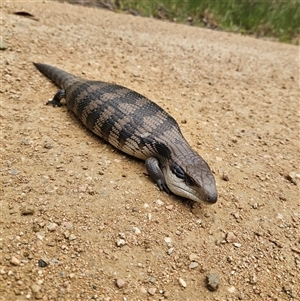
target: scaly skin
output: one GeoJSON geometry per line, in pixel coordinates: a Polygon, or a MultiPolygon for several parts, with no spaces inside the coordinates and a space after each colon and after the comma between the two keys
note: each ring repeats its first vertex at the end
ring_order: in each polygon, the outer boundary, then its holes
{"type": "Polygon", "coordinates": [[[138,93],[122,86],[98,81],[90,81],[77,77],[55,67],[49,65],[34,63],[38,70],[48,77],[58,86],[62,88],[48,104],[60,106],[60,100],[65,97],[67,106],[83,123],[92,132],[101,137],[120,150],[134,157],[146,160],[146,167],[151,178],[156,182],[160,189],[199,202],[215,203],[217,199],[217,191],[214,177],[208,165],[189,145],[183,136],[177,122],[171,116],[155,103],[138,93]]]}

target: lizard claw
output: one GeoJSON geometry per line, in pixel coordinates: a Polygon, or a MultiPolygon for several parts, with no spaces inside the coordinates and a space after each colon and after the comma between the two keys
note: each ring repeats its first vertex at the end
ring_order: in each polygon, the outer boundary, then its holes
{"type": "Polygon", "coordinates": [[[171,194],[171,192],[168,187],[166,183],[159,179],[157,182],[157,184],[159,188],[161,191],[165,191],[167,194],[171,194]]]}

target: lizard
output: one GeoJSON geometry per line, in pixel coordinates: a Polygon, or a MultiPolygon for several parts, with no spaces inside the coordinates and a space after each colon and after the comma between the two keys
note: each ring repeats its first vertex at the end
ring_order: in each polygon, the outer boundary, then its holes
{"type": "Polygon", "coordinates": [[[38,70],[56,84],[60,89],[51,101],[47,101],[47,105],[62,106],[61,99],[65,99],[68,110],[72,111],[86,127],[98,136],[102,138],[121,151],[136,158],[144,160],[148,174],[157,185],[159,189],[194,201],[212,204],[217,202],[218,195],[215,178],[208,164],[197,152],[193,150],[183,135],[178,124],[173,117],[157,104],[139,93],[120,85],[99,81],[87,80],[47,64],[33,63],[38,70]]]}

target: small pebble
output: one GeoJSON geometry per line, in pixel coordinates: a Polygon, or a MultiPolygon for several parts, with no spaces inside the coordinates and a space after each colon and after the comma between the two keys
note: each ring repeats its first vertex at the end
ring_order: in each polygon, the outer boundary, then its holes
{"type": "Polygon", "coordinates": [[[136,235],[139,235],[141,232],[139,228],[137,227],[132,227],[133,230],[136,235]]]}
{"type": "Polygon", "coordinates": [[[70,234],[69,238],[67,238],[71,241],[76,239],[76,236],[74,234],[70,234]]]}
{"type": "Polygon", "coordinates": [[[236,241],[236,237],[234,233],[232,232],[228,232],[226,235],[226,240],[228,243],[232,243],[236,241]]]}
{"type": "Polygon", "coordinates": [[[290,172],[286,177],[287,181],[288,180],[295,185],[297,185],[297,178],[299,178],[299,174],[298,176],[295,172],[290,172]]]}
{"type": "MultiPolygon", "coordinates": [[[[52,258],[51,261],[52,264],[58,264],[59,262],[60,261],[56,258],[52,258]]],[[[70,273],[70,277],[71,279],[71,275],[70,273]]],[[[46,261],[47,263],[47,260],[46,261]]],[[[74,274],[73,273],[73,275],[74,275],[74,274]]]]}
{"type": "Polygon", "coordinates": [[[70,230],[74,227],[73,226],[72,222],[63,222],[61,225],[62,227],[68,230],[70,230]]]}
{"type": "Polygon", "coordinates": [[[40,239],[40,241],[44,239],[45,233],[43,232],[37,232],[36,235],[38,239],[39,241],[40,239]]]}
{"type": "Polygon", "coordinates": [[[3,39],[0,38],[0,50],[5,50],[9,47],[8,46],[3,39]]]}
{"type": "Polygon", "coordinates": [[[148,291],[149,294],[153,296],[155,294],[156,290],[156,288],[150,288],[148,291]]]}
{"type": "Polygon", "coordinates": [[[42,267],[46,267],[48,265],[47,262],[43,261],[45,260],[40,259],[39,261],[38,259],[38,266],[44,268],[42,267]]]}
{"type": "Polygon", "coordinates": [[[21,215],[33,215],[34,213],[34,208],[30,206],[25,205],[25,206],[22,207],[21,211],[21,215]]]}
{"type": "Polygon", "coordinates": [[[12,169],[13,170],[9,170],[9,173],[13,175],[16,175],[20,172],[18,170],[12,169]]]}
{"type": "Polygon", "coordinates": [[[164,205],[164,202],[159,199],[156,200],[157,205],[161,206],[164,205]]]}
{"type": "Polygon", "coordinates": [[[210,274],[206,276],[206,285],[208,289],[212,291],[216,291],[218,288],[220,281],[220,277],[218,275],[212,274],[210,274]]]}
{"type": "Polygon", "coordinates": [[[12,264],[16,266],[19,266],[21,262],[17,257],[13,256],[12,255],[11,262],[12,264]]]}
{"type": "Polygon", "coordinates": [[[117,279],[116,282],[117,287],[119,288],[123,288],[125,286],[126,282],[125,280],[121,279],[117,279]]]}
{"type": "Polygon", "coordinates": [[[166,243],[171,243],[172,241],[173,240],[169,237],[165,237],[164,240],[166,243]]]}
{"type": "Polygon", "coordinates": [[[173,253],[174,249],[173,247],[172,247],[168,249],[167,254],[170,255],[173,253]]]}
{"type": "Polygon", "coordinates": [[[237,248],[239,248],[243,245],[240,243],[233,243],[233,245],[237,248]]]}
{"type": "Polygon", "coordinates": [[[198,265],[198,263],[193,261],[193,262],[190,263],[189,268],[189,269],[193,269],[197,267],[198,265]]]}
{"type": "Polygon", "coordinates": [[[32,228],[33,230],[33,232],[39,232],[40,228],[40,226],[36,223],[34,223],[32,228]]]}
{"type": "Polygon", "coordinates": [[[39,291],[35,293],[35,299],[37,300],[41,300],[43,297],[42,293],[39,291]]]}
{"type": "Polygon", "coordinates": [[[224,170],[222,177],[223,180],[225,181],[229,181],[229,176],[227,172],[225,171],[224,170]]]}
{"type": "Polygon", "coordinates": [[[54,232],[56,229],[58,225],[55,223],[50,223],[47,227],[47,228],[50,232],[54,232]]]}
{"type": "Polygon", "coordinates": [[[121,232],[118,234],[121,239],[125,239],[125,233],[121,232]]]}
{"type": "Polygon", "coordinates": [[[199,256],[195,253],[191,253],[189,256],[190,261],[198,261],[199,260],[199,256]]]}
{"type": "Polygon", "coordinates": [[[256,284],[257,282],[257,277],[254,273],[254,275],[250,277],[250,282],[249,280],[250,284],[256,284]]]}
{"type": "Polygon", "coordinates": [[[282,288],[283,291],[289,295],[290,295],[292,291],[292,287],[288,284],[286,286],[285,284],[282,288]]]}
{"type": "Polygon", "coordinates": [[[186,282],[181,278],[179,278],[179,282],[182,287],[186,288],[187,286],[186,282]]]}
{"type": "Polygon", "coordinates": [[[36,292],[40,291],[41,288],[38,284],[34,283],[31,287],[32,292],[36,293],[36,292]]]}
{"type": "Polygon", "coordinates": [[[50,143],[45,143],[44,146],[44,148],[49,149],[53,148],[52,147],[52,144],[50,143]]]}
{"type": "Polygon", "coordinates": [[[119,247],[124,246],[126,242],[125,241],[124,239],[119,239],[116,241],[116,245],[119,247]]]}
{"type": "Polygon", "coordinates": [[[67,230],[63,233],[65,238],[68,239],[70,235],[70,232],[67,230]]]}

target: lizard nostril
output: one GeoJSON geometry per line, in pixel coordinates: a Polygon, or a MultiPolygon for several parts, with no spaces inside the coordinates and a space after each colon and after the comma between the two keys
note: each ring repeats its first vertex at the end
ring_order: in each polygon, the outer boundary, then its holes
{"type": "Polygon", "coordinates": [[[206,201],[209,203],[213,204],[217,202],[217,198],[218,198],[217,194],[213,194],[215,195],[210,195],[206,197],[206,201]]]}

